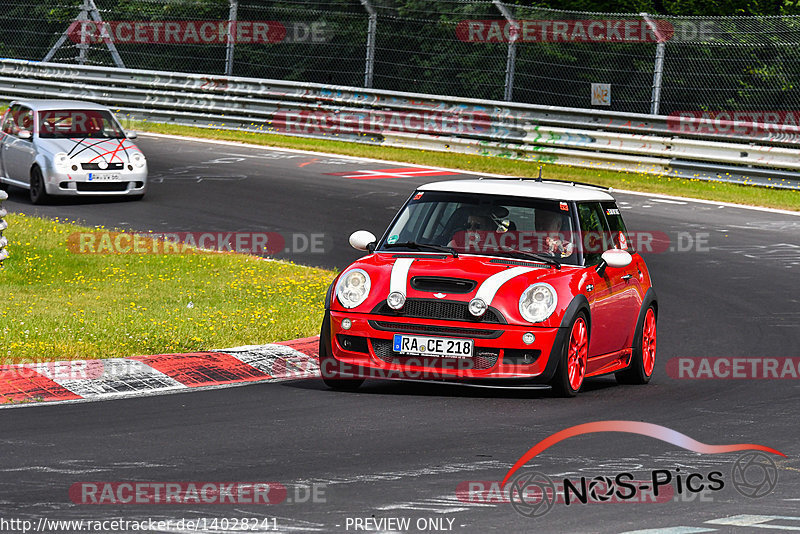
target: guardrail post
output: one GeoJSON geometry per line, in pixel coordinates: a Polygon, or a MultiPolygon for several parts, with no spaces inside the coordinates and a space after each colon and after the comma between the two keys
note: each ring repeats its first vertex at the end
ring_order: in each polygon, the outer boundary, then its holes
{"type": "Polygon", "coordinates": [[[512,101],[513,97],[513,92],[515,69],[517,41],[519,34],[519,26],[517,22],[506,6],[498,0],[493,0],[493,3],[507,21],[510,27],[510,35],[507,58],[504,87],[504,101],[512,101]]]}
{"type": "Polygon", "coordinates": [[[366,51],[364,86],[366,88],[373,88],[374,68],[376,43],[377,23],[377,13],[369,0],[360,0],[362,5],[369,15],[368,22],[368,27],[366,51]]]}
{"type": "Polygon", "coordinates": [[[3,232],[7,227],[7,222],[3,219],[7,213],[2,207],[2,201],[8,198],[6,191],[0,190],[0,267],[2,267],[3,262],[8,256],[7,249],[6,251],[7,239],[3,236],[3,232]]]}
{"type": "Polygon", "coordinates": [[[660,106],[663,68],[665,55],[665,39],[661,34],[652,18],[646,13],[640,13],[640,14],[658,39],[656,50],[655,60],[653,74],[653,81],[651,97],[650,114],[654,115],[658,115],[660,106]]]}
{"type": "Polygon", "coordinates": [[[233,74],[235,39],[235,33],[238,14],[238,0],[230,0],[229,16],[226,48],[226,52],[225,75],[230,76],[233,74]]]}

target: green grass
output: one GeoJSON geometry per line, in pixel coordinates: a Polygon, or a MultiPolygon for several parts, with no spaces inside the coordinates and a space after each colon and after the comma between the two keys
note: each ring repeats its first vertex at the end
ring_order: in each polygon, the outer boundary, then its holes
{"type": "Polygon", "coordinates": [[[148,254],[77,254],[67,247],[69,234],[98,230],[69,223],[12,214],[8,218],[9,259],[0,273],[0,359],[2,363],[121,357],[146,354],[199,351],[248,344],[259,344],[316,335],[321,322],[325,292],[334,272],[232,253],[148,254]]]}
{"type": "MultiPolygon", "coordinates": [[[[266,133],[195,127],[145,122],[135,122],[133,127],[140,131],[241,142],[260,145],[316,151],[464,170],[528,177],[536,177],[541,164],[498,157],[489,157],[442,152],[377,146],[332,140],[297,137],[266,133]]],[[[544,176],[555,179],[569,179],[588,182],[616,188],[735,203],[800,211],[800,191],[785,190],[670,177],[595,169],[575,168],[547,163],[544,167],[544,176]]]]}

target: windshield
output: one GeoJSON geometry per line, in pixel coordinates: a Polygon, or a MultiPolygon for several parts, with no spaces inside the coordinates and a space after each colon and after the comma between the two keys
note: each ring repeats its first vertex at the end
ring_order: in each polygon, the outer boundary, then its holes
{"type": "Polygon", "coordinates": [[[403,250],[402,243],[417,243],[451,247],[460,253],[508,256],[522,259],[524,253],[536,253],[546,255],[562,263],[577,264],[577,249],[574,239],[576,235],[568,203],[526,198],[443,192],[417,192],[396,219],[378,250],[403,250]]]}
{"type": "Polygon", "coordinates": [[[50,110],[39,112],[39,138],[114,138],[120,139],[125,137],[124,133],[112,116],[110,112],[103,110],[50,110]]]}

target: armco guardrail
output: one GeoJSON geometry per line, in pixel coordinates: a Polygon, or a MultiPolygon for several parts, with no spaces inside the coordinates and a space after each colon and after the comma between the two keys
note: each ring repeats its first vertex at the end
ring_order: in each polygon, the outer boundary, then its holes
{"type": "Polygon", "coordinates": [[[2,266],[4,260],[8,258],[8,253],[6,248],[7,242],[7,238],[3,235],[5,230],[7,227],[7,223],[4,218],[7,214],[6,210],[2,206],[2,201],[6,200],[8,196],[6,192],[0,189],[0,266],[2,266]]]}
{"type": "Polygon", "coordinates": [[[701,119],[672,117],[508,103],[280,81],[45,63],[0,59],[0,98],[79,98],[104,104],[135,119],[209,127],[239,129],[358,142],[503,157],[592,168],[601,168],[800,189],[800,131],[768,125],[716,121],[714,134],[701,119]],[[746,130],[750,135],[722,133],[746,130]]]}

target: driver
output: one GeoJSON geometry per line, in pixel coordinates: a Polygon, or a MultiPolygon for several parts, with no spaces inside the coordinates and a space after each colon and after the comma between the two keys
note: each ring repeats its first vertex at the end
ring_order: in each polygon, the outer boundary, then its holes
{"type": "Polygon", "coordinates": [[[568,229],[567,216],[555,212],[543,210],[537,210],[535,216],[535,226],[538,233],[544,237],[543,242],[543,251],[556,256],[565,257],[572,255],[574,249],[574,245],[568,238],[564,232],[568,229]]]}

